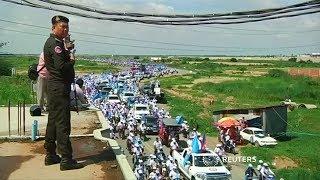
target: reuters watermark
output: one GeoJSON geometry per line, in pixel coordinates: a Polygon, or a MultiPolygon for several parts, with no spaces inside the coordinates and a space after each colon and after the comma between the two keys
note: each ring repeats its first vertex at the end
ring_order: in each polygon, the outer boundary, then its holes
{"type": "Polygon", "coordinates": [[[234,163],[238,162],[243,163],[253,163],[257,162],[257,157],[255,156],[232,156],[234,157],[228,156],[229,157],[225,156],[221,158],[224,163],[234,163]]]}

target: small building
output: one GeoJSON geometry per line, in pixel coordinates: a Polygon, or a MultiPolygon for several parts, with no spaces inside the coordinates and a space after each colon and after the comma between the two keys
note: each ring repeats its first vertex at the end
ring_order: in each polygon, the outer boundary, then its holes
{"type": "Polygon", "coordinates": [[[163,59],[160,57],[150,57],[151,61],[161,61],[163,59]]]}
{"type": "Polygon", "coordinates": [[[261,128],[262,129],[268,134],[273,135],[286,133],[287,129],[287,106],[283,105],[279,105],[275,106],[261,107],[256,108],[240,109],[233,109],[214,111],[213,114],[213,118],[214,122],[216,122],[220,119],[227,116],[232,116],[238,120],[243,119],[247,122],[248,126],[253,127],[261,128]]]}

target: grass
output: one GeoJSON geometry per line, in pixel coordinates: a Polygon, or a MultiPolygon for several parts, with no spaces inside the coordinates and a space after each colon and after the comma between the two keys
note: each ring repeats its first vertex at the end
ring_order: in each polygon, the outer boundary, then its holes
{"type": "Polygon", "coordinates": [[[116,67],[105,63],[93,62],[85,60],[80,60],[82,59],[78,60],[77,60],[75,65],[75,69],[77,72],[86,73],[94,73],[111,72],[118,72],[119,70],[120,69],[116,67]]]}
{"type": "Polygon", "coordinates": [[[212,127],[211,123],[211,119],[209,119],[199,118],[198,116],[204,109],[204,107],[189,100],[173,96],[167,95],[166,96],[167,100],[170,107],[170,114],[174,117],[181,115],[186,118],[186,119],[190,124],[192,127],[196,127],[198,125],[202,132],[204,132],[208,135],[214,135],[215,131],[212,127]]]}
{"type": "MultiPolygon", "coordinates": [[[[305,103],[316,104],[319,108],[320,102],[320,80],[303,77],[292,77],[282,71],[276,70],[271,70],[268,75],[261,77],[252,77],[242,80],[222,82],[218,84],[210,83],[202,83],[187,89],[180,89],[184,93],[191,95],[195,98],[208,95],[213,95],[217,98],[213,107],[205,107],[192,102],[194,100],[186,100],[180,97],[170,97],[168,101],[174,115],[182,114],[194,124],[196,122],[199,126],[201,132],[211,132],[210,135],[216,135],[210,122],[210,119],[202,119],[197,115],[206,110],[210,112],[216,109],[252,107],[272,105],[278,104],[286,98],[289,97],[294,101],[298,103],[305,103]],[[232,95],[234,102],[229,102],[225,100],[232,95]]],[[[320,125],[319,121],[320,113],[320,109],[314,109],[310,110],[304,109],[296,109],[288,114],[288,131],[289,139],[278,138],[278,145],[273,148],[264,148],[249,146],[241,147],[241,154],[249,156],[256,156],[264,161],[271,162],[276,157],[288,157],[297,163],[299,167],[288,169],[279,169],[275,170],[278,178],[282,177],[286,179],[320,179],[320,142],[320,125]]],[[[170,83],[182,87],[197,78],[201,77],[198,73],[196,76],[192,75],[188,77],[175,77],[165,79],[165,87],[170,87],[170,83]]]]}
{"type": "MultiPolygon", "coordinates": [[[[31,83],[27,75],[27,71],[30,64],[38,63],[38,56],[9,55],[11,56],[0,56],[0,60],[9,63],[12,67],[16,68],[17,75],[13,76],[0,76],[0,105],[7,105],[9,100],[14,104],[16,104],[20,101],[21,103],[24,99],[28,105],[29,104],[33,103],[32,96],[31,87],[31,83]]],[[[107,63],[92,62],[79,59],[76,63],[75,68],[76,71],[82,73],[88,73],[90,72],[99,73],[107,71],[110,72],[115,72],[120,70],[118,68],[111,65],[105,64],[107,63]]]]}
{"type": "Polygon", "coordinates": [[[230,81],[217,84],[209,83],[204,83],[198,84],[195,88],[195,90],[201,90],[210,94],[223,94],[226,96],[234,96],[237,100],[237,104],[235,104],[235,107],[243,106],[243,104],[248,104],[245,106],[262,106],[278,104],[285,99],[289,97],[296,102],[301,102],[318,104],[320,99],[320,81],[311,79],[306,77],[292,77],[288,76],[274,77],[265,76],[267,77],[258,77],[242,80],[234,81],[230,81]]]}
{"type": "Polygon", "coordinates": [[[185,85],[192,84],[192,81],[195,79],[192,77],[187,75],[185,76],[177,76],[169,77],[165,77],[160,80],[161,86],[164,88],[172,88],[174,86],[181,85],[185,85]]]}
{"type": "Polygon", "coordinates": [[[30,81],[26,75],[18,75],[16,76],[0,76],[0,105],[7,105],[9,100],[10,100],[12,104],[16,105],[19,101],[21,102],[25,100],[26,104],[30,104],[33,102],[32,97],[31,89],[31,85],[30,81]]]}
{"type": "MultiPolygon", "coordinates": [[[[26,74],[28,70],[28,68],[31,64],[38,63],[38,56],[26,56],[20,55],[22,56],[17,55],[14,55],[10,56],[0,56],[1,60],[7,62],[16,69],[19,74],[26,74]]],[[[114,66],[106,64],[106,63],[93,62],[81,59],[76,60],[75,69],[78,72],[86,73],[90,72],[99,73],[107,71],[114,72],[119,71],[119,69],[114,66]]]]}
{"type": "Polygon", "coordinates": [[[296,180],[319,180],[320,178],[320,173],[317,171],[313,171],[302,168],[295,168],[291,169],[282,169],[277,171],[278,178],[279,177],[285,177],[285,179],[296,180]]]}

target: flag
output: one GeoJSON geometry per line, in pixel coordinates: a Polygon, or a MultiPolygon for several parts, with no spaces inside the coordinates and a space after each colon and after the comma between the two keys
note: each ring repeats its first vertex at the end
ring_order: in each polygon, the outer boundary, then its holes
{"type": "Polygon", "coordinates": [[[200,145],[199,140],[197,136],[196,135],[193,139],[192,144],[192,152],[195,153],[199,153],[200,147],[201,149],[201,143],[200,145]]]}
{"type": "Polygon", "coordinates": [[[203,138],[201,146],[201,150],[204,150],[202,151],[206,150],[207,144],[206,140],[206,136],[204,132],[203,136],[202,140],[203,138]]]}

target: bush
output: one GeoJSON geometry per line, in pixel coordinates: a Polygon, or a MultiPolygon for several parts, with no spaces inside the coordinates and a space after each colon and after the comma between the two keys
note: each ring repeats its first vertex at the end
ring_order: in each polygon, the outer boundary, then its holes
{"type": "Polygon", "coordinates": [[[12,65],[8,62],[6,61],[0,60],[0,76],[10,76],[11,74],[12,65]]]}
{"type": "Polygon", "coordinates": [[[275,78],[283,77],[287,77],[290,75],[288,73],[282,70],[278,69],[270,69],[268,72],[267,76],[272,77],[277,77],[275,78]]]}
{"type": "Polygon", "coordinates": [[[288,61],[291,62],[297,62],[297,58],[293,57],[291,58],[289,58],[288,61]]]}
{"type": "Polygon", "coordinates": [[[183,59],[181,62],[181,64],[188,64],[187,60],[183,59]]]}
{"type": "Polygon", "coordinates": [[[239,61],[235,58],[231,58],[230,61],[233,62],[237,62],[239,61]]]}
{"type": "Polygon", "coordinates": [[[238,67],[237,69],[243,73],[244,73],[245,70],[246,72],[247,68],[248,67],[242,66],[238,67]]]}

